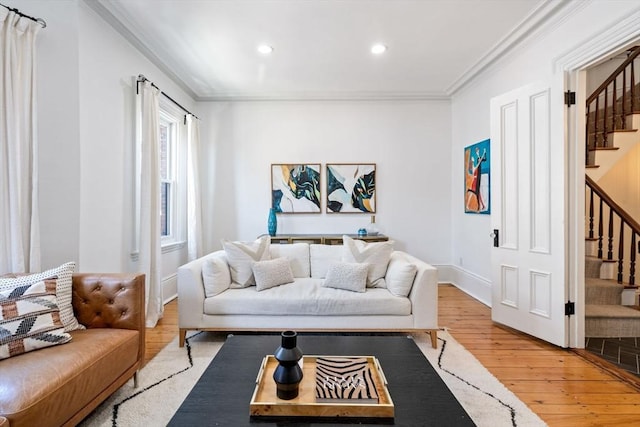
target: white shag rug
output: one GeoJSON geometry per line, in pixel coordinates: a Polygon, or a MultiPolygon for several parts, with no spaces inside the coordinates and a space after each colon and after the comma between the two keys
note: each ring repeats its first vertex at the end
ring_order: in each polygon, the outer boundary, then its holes
{"type": "MultiPolygon", "coordinates": [[[[80,427],[115,427],[160,426],[168,423],[225,341],[225,335],[209,333],[197,333],[187,339],[185,347],[179,349],[177,338],[173,341],[146,365],[139,374],[139,387],[134,389],[132,379],[109,398],[81,423],[80,427]]],[[[445,331],[440,331],[438,349],[432,349],[428,334],[414,334],[414,340],[434,368],[476,424],[480,427],[530,427],[547,426],[544,422],[482,366],[478,360],[445,331]]]]}

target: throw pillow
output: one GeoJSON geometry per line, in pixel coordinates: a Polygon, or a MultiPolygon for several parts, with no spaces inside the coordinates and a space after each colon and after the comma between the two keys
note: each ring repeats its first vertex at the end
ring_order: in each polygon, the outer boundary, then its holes
{"type": "Polygon", "coordinates": [[[407,297],[411,290],[417,271],[417,267],[413,264],[401,259],[394,258],[390,261],[386,275],[386,285],[389,292],[396,296],[407,297]]]}
{"type": "Polygon", "coordinates": [[[14,288],[6,288],[0,291],[0,359],[4,359],[38,349],[65,343],[71,340],[71,336],[65,332],[64,327],[60,319],[60,311],[56,301],[56,277],[29,284],[16,284],[14,288]]]}
{"type": "Polygon", "coordinates": [[[384,279],[393,249],[393,241],[368,243],[360,240],[355,240],[345,235],[343,238],[343,252],[342,261],[349,262],[366,263],[371,265],[367,279],[367,287],[386,287],[384,279]]]}
{"type": "Polygon", "coordinates": [[[366,291],[368,264],[339,262],[329,266],[323,286],[357,292],[364,292],[366,291]]]}
{"type": "Polygon", "coordinates": [[[80,325],[74,315],[72,303],[72,275],[75,268],[75,262],[68,262],[58,267],[39,273],[32,274],[5,279],[0,279],[0,290],[16,287],[17,285],[32,284],[50,278],[56,278],[56,297],[60,312],[60,317],[66,333],[78,329],[85,329],[83,325],[80,325]]]}
{"type": "Polygon", "coordinates": [[[310,267],[311,277],[315,279],[325,279],[329,266],[336,262],[340,262],[342,258],[343,249],[341,245],[310,244],[310,267]]]}
{"type": "Polygon", "coordinates": [[[229,266],[225,260],[219,257],[215,257],[205,260],[202,269],[202,274],[205,293],[206,298],[215,296],[223,292],[229,288],[231,283],[231,278],[229,266]]]}
{"type": "Polygon", "coordinates": [[[255,281],[252,269],[253,262],[270,259],[270,236],[264,236],[253,242],[233,242],[222,239],[222,244],[225,251],[230,269],[232,282],[229,288],[242,288],[255,285],[255,281]]]}
{"type": "Polygon", "coordinates": [[[274,244],[270,246],[270,254],[272,259],[277,258],[284,257],[288,259],[294,277],[299,278],[306,278],[310,277],[310,247],[308,243],[295,243],[291,244],[274,244]]]}
{"type": "Polygon", "coordinates": [[[285,284],[294,282],[294,277],[289,262],[286,258],[278,258],[273,260],[268,260],[256,262],[253,265],[253,271],[255,278],[257,291],[260,291],[285,284]]]}

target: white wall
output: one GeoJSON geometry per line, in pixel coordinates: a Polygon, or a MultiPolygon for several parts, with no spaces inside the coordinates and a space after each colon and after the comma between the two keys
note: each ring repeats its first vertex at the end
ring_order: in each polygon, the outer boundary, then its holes
{"type": "MultiPolygon", "coordinates": [[[[322,163],[322,186],[325,182],[324,168],[327,163],[376,163],[377,225],[396,242],[396,247],[434,264],[450,263],[451,246],[450,235],[450,142],[450,104],[445,101],[401,101],[359,102],[300,101],[296,102],[260,102],[202,103],[203,137],[211,146],[204,156],[205,186],[205,245],[208,250],[219,249],[221,238],[250,240],[266,232],[267,217],[270,204],[270,164],[275,163],[322,163]]],[[[326,214],[324,199],[321,214],[299,214],[279,215],[278,233],[355,233],[371,219],[365,214],[326,214]]]]}
{"type": "MultiPolygon", "coordinates": [[[[600,34],[630,13],[638,10],[638,1],[622,0],[607,1],[595,0],[581,6],[570,16],[499,62],[491,66],[464,88],[454,95],[452,102],[452,186],[453,190],[463,188],[462,164],[464,147],[489,136],[489,103],[491,98],[537,80],[557,80],[563,78],[562,70],[555,69],[555,61],[585,43],[591,38],[600,34]]],[[[451,204],[453,248],[453,267],[448,271],[450,280],[479,299],[489,304],[491,300],[491,231],[490,217],[464,214],[463,199],[454,194],[451,204]]],[[[561,99],[562,93],[552,93],[552,99],[561,99]]],[[[554,209],[564,209],[554,205],[554,209]]]]}
{"type": "MultiPolygon", "coordinates": [[[[38,41],[38,78],[39,90],[38,103],[40,151],[40,174],[42,254],[44,268],[70,260],[78,262],[78,271],[136,271],[130,255],[133,249],[133,183],[135,119],[134,113],[135,97],[134,75],[143,74],[185,107],[197,114],[195,102],[81,0],[25,0],[8,4],[30,15],[44,18],[48,25],[40,33],[38,41]]],[[[186,249],[178,253],[168,254],[163,264],[164,276],[169,278],[186,259],[186,249]]]]}

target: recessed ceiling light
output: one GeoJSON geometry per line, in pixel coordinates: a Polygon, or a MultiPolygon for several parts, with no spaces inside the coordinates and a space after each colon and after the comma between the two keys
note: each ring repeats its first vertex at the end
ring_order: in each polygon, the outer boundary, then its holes
{"type": "Polygon", "coordinates": [[[266,55],[272,53],[274,49],[272,48],[274,47],[264,44],[263,45],[259,45],[257,49],[261,54],[265,54],[266,55]]]}
{"type": "Polygon", "coordinates": [[[371,47],[371,52],[374,54],[378,55],[383,53],[387,50],[387,46],[386,46],[383,44],[376,44],[371,47]]]}

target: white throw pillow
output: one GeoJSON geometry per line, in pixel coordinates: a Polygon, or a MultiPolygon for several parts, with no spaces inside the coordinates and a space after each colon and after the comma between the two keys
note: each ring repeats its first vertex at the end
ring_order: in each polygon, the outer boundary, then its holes
{"type": "Polygon", "coordinates": [[[233,242],[222,239],[222,244],[226,254],[228,264],[230,268],[232,282],[229,288],[244,288],[255,284],[252,268],[254,262],[270,259],[270,236],[264,236],[253,242],[233,242]]]}
{"type": "Polygon", "coordinates": [[[417,267],[413,264],[401,259],[394,258],[390,261],[386,275],[386,285],[389,292],[396,296],[407,297],[411,290],[417,271],[417,267]]]}
{"type": "Polygon", "coordinates": [[[255,262],[253,265],[253,271],[255,278],[257,291],[260,291],[285,284],[294,282],[294,277],[289,262],[286,258],[277,258],[277,259],[255,262]]]}
{"type": "Polygon", "coordinates": [[[366,291],[368,264],[339,262],[329,266],[323,286],[357,292],[364,292],[366,291]]]}
{"type": "Polygon", "coordinates": [[[231,276],[229,267],[227,263],[223,258],[216,257],[205,260],[202,269],[203,283],[206,297],[213,297],[223,292],[229,288],[231,284],[231,276]]]}
{"type": "Polygon", "coordinates": [[[291,244],[271,244],[270,249],[271,259],[283,257],[288,258],[294,278],[306,278],[310,277],[310,251],[308,243],[295,243],[291,244]]]}
{"type": "Polygon", "coordinates": [[[75,268],[75,262],[68,262],[58,267],[46,271],[13,278],[4,278],[0,279],[0,290],[11,288],[21,285],[33,284],[43,280],[56,277],[56,300],[60,311],[59,314],[66,333],[78,329],[85,329],[84,325],[80,325],[74,315],[72,303],[72,275],[75,268]]]}
{"type": "Polygon", "coordinates": [[[327,271],[330,265],[336,262],[341,262],[343,249],[341,245],[340,245],[310,244],[310,259],[311,277],[317,279],[325,279],[327,271]]]}
{"type": "Polygon", "coordinates": [[[355,240],[345,235],[343,237],[343,252],[342,261],[349,262],[365,263],[371,265],[368,273],[367,282],[367,287],[377,287],[382,288],[386,287],[384,279],[393,249],[393,241],[368,243],[360,240],[355,240]]]}

